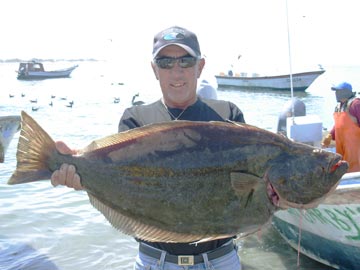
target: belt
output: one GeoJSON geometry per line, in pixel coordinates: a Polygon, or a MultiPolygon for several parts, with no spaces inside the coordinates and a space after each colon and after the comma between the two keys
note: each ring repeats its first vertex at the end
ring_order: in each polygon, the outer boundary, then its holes
{"type": "MultiPolygon", "coordinates": [[[[165,257],[165,261],[176,264],[185,266],[186,265],[191,265],[198,264],[204,262],[202,254],[198,255],[172,255],[167,253],[165,257]]],[[[231,241],[231,243],[220,247],[216,249],[206,253],[209,260],[213,260],[223,256],[229,253],[235,249],[234,245],[231,241]]],[[[152,247],[147,245],[140,242],[139,251],[144,254],[151,257],[156,259],[160,259],[162,252],[161,250],[152,247]]]]}

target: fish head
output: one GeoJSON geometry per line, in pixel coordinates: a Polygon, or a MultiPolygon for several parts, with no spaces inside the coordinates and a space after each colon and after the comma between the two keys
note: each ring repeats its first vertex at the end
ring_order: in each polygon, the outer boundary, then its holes
{"type": "Polygon", "coordinates": [[[276,196],[276,203],[279,208],[301,208],[305,209],[317,207],[323,200],[335,190],[341,178],[347,171],[348,167],[348,163],[342,159],[341,155],[305,145],[299,144],[290,151],[285,152],[273,160],[269,161],[269,166],[265,174],[265,180],[271,188],[273,196],[276,196]]]}
{"type": "Polygon", "coordinates": [[[3,163],[6,150],[15,133],[19,131],[21,126],[20,121],[21,123],[21,117],[19,116],[0,116],[0,163],[3,163]]]}

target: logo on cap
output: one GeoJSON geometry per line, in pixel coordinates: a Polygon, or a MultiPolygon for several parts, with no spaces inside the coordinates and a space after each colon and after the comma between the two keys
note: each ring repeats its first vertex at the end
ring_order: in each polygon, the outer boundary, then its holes
{"type": "Polygon", "coordinates": [[[170,33],[168,33],[163,36],[163,39],[168,41],[173,40],[177,40],[184,39],[185,37],[182,33],[172,32],[170,33]]]}

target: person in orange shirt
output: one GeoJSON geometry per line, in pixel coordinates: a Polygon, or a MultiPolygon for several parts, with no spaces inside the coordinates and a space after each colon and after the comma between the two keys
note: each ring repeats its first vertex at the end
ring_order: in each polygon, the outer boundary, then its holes
{"type": "Polygon", "coordinates": [[[349,164],[348,172],[353,172],[360,171],[360,100],[352,90],[352,84],[345,82],[343,82],[331,88],[331,90],[335,91],[336,99],[338,103],[333,114],[334,120],[334,126],[328,135],[324,139],[322,143],[322,147],[328,147],[332,140],[335,140],[336,146],[336,152],[342,155],[344,160],[346,160],[349,164]]]}

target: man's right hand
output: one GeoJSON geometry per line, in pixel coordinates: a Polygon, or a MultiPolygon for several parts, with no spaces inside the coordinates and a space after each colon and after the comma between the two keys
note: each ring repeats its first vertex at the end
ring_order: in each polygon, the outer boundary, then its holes
{"type": "Polygon", "coordinates": [[[329,132],[329,135],[328,133],[324,139],[323,138],[322,144],[321,144],[323,148],[325,148],[329,147],[330,144],[332,140],[332,136],[329,132]]]}
{"type": "MultiPolygon", "coordinates": [[[[76,190],[82,190],[83,188],[81,184],[80,177],[76,172],[76,169],[74,165],[63,163],[65,164],[62,164],[59,170],[54,171],[51,177],[51,182],[53,186],[64,185],[68,187],[73,188],[76,190]]],[[[75,150],[70,149],[64,142],[60,141],[59,141],[57,142],[56,143],[56,147],[59,152],[63,154],[69,154],[73,155],[77,153],[77,151],[75,150]]]]}

